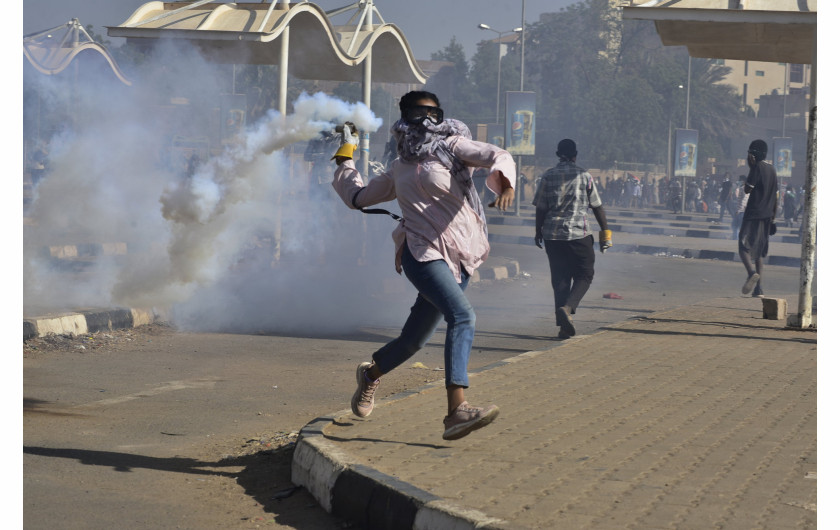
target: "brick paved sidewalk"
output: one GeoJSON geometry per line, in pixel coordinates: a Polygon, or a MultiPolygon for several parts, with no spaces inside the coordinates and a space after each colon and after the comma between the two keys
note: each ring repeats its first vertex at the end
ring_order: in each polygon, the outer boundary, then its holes
{"type": "Polygon", "coordinates": [[[589,336],[576,337],[550,350],[525,354],[472,376],[467,400],[480,406],[494,401],[502,410],[494,424],[451,443],[442,439],[445,398],[442,385],[432,385],[415,393],[378,402],[373,414],[363,421],[346,411],[313,422],[304,431],[295,454],[293,480],[306,485],[327,509],[375,528],[512,528],[733,528],[816,528],[817,410],[816,331],[785,330],[783,321],[763,320],[760,299],[734,297],[683,307],[619,324],[589,336]]]}

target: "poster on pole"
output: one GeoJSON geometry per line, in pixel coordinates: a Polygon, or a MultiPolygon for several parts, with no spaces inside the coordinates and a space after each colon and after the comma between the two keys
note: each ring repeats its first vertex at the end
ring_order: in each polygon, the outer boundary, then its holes
{"type": "Polygon", "coordinates": [[[220,137],[223,139],[230,139],[240,134],[245,125],[245,121],[247,105],[246,95],[241,94],[221,94],[220,108],[221,128],[220,137]]]}
{"type": "Polygon", "coordinates": [[[676,129],[675,132],[676,139],[674,163],[674,175],[682,177],[695,177],[697,168],[697,149],[699,136],[697,130],[689,129],[676,129]]]}
{"type": "Polygon", "coordinates": [[[778,177],[790,178],[792,175],[792,138],[788,137],[778,137],[773,139],[773,161],[777,176],[778,177]]]}
{"type": "Polygon", "coordinates": [[[503,149],[505,145],[505,129],[504,125],[500,124],[487,124],[487,138],[486,142],[494,145],[503,149]]]}
{"type": "Polygon", "coordinates": [[[513,155],[535,155],[535,118],[536,96],[535,92],[506,92],[506,111],[504,140],[507,151],[513,155]]]}

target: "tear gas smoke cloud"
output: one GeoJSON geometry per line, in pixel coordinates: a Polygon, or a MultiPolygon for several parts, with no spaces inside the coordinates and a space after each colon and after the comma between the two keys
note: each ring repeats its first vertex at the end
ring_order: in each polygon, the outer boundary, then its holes
{"type": "MultiPolygon", "coordinates": [[[[79,86],[74,129],[49,138],[50,171],[35,188],[24,244],[24,311],[29,314],[86,307],[156,307],[170,309],[178,325],[192,328],[238,330],[343,331],[363,323],[383,324],[392,321],[394,311],[371,293],[381,292],[383,278],[396,278],[393,269],[392,223],[365,221],[360,214],[345,207],[330,186],[333,165],[322,164],[325,175],[309,175],[308,164],[283,156],[282,148],[319,136],[321,131],[350,120],[365,130],[376,131],[382,124],[363,103],[349,104],[324,94],[300,95],[288,117],[272,111],[242,134],[232,146],[200,163],[190,177],[162,163],[167,154],[166,119],[173,120],[179,130],[201,131],[207,129],[206,109],[218,106],[218,95],[226,90],[217,83],[219,66],[205,63],[195,52],[164,43],[155,57],[154,75],[138,78],[129,89],[91,78],[79,86]],[[82,273],[69,273],[55,267],[44,248],[89,243],[124,243],[129,251],[124,255],[99,257],[82,273]],[[166,108],[154,113],[152,100],[190,94],[189,109],[166,108]],[[371,264],[360,268],[360,260],[371,264]]],[[[36,80],[45,99],[69,105],[74,90],[43,75],[36,80]]],[[[408,311],[402,299],[399,315],[408,311]]]]}

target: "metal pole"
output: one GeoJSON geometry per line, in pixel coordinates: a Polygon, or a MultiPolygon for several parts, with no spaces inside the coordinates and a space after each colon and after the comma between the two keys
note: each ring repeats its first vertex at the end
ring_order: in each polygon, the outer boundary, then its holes
{"type": "Polygon", "coordinates": [[[525,0],[522,0],[521,26],[520,43],[521,56],[520,59],[520,91],[524,91],[524,61],[525,53],[524,55],[525,41],[525,0]]]}
{"type": "Polygon", "coordinates": [[[501,67],[502,51],[501,32],[497,32],[498,34],[498,58],[497,81],[497,90],[496,97],[497,95],[496,116],[495,123],[498,124],[499,122],[500,106],[500,97],[501,87],[500,83],[501,77],[501,67]]]}
{"type": "MultiPolygon", "coordinates": [[[[524,91],[524,66],[525,30],[525,0],[522,0],[521,22],[520,43],[520,92],[524,91]]],[[[515,197],[515,215],[520,217],[521,207],[521,177],[521,163],[522,157],[519,155],[517,165],[515,197]]]]}
{"type": "Polygon", "coordinates": [[[785,67],[783,89],[783,102],[782,125],[782,132],[781,136],[785,138],[786,124],[786,100],[788,89],[788,64],[790,63],[785,63],[785,67]]]}
{"type": "MultiPolygon", "coordinates": [[[[363,102],[369,108],[371,108],[372,57],[372,50],[364,60],[364,77],[362,85],[363,91],[363,102]]],[[[360,146],[361,148],[362,175],[367,179],[368,173],[370,142],[370,135],[368,131],[362,131],[360,146]]],[[[372,9],[366,9],[365,16],[364,31],[372,31],[372,9]]]]}
{"type": "MultiPolygon", "coordinates": [[[[685,129],[689,129],[689,127],[690,92],[691,76],[691,57],[689,54],[687,87],[686,94],[685,129]]],[[[685,203],[687,194],[686,177],[682,176],[682,196],[681,213],[685,213],[685,203]]]]}
{"type": "Polygon", "coordinates": [[[812,320],[812,287],[816,249],[817,207],[817,57],[817,40],[815,31],[813,42],[811,73],[809,124],[807,148],[807,162],[805,184],[806,191],[803,209],[802,246],[800,264],[800,287],[797,314],[789,317],[787,324],[792,327],[805,328],[810,327],[812,320]]]}
{"type": "MultiPolygon", "coordinates": [[[[283,31],[280,37],[280,54],[278,68],[278,109],[284,117],[287,113],[288,70],[289,48],[289,36],[290,28],[288,25],[283,31]]],[[[284,6],[288,7],[288,2],[284,2],[284,6]]]]}
{"type": "MultiPolygon", "coordinates": [[[[282,116],[286,117],[287,111],[288,66],[289,50],[289,33],[290,29],[288,25],[283,31],[280,37],[280,47],[278,61],[278,110],[282,116]]],[[[278,261],[281,255],[282,242],[283,238],[282,229],[282,219],[279,207],[275,222],[275,245],[274,264],[278,261]]],[[[291,163],[291,157],[287,157],[289,174],[293,174],[291,163]]],[[[288,9],[288,0],[284,0],[282,5],[288,9]]],[[[284,150],[286,156],[290,152],[288,147],[284,150]]]]}
{"type": "Polygon", "coordinates": [[[667,165],[666,174],[668,178],[669,189],[670,187],[672,178],[673,178],[672,161],[672,123],[672,119],[669,115],[668,140],[667,165]]]}
{"type": "Polygon", "coordinates": [[[691,56],[689,56],[688,69],[688,80],[687,84],[686,105],[686,111],[685,128],[688,129],[689,127],[689,112],[690,96],[691,74],[691,56]]]}

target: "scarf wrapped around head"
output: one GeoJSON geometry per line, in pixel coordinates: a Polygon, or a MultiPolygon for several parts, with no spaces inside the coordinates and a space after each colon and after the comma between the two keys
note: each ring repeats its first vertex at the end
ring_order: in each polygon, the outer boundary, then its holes
{"type": "Polygon", "coordinates": [[[449,171],[453,179],[460,185],[469,204],[479,216],[482,222],[485,235],[488,234],[487,224],[483,208],[472,178],[473,168],[467,166],[451,152],[447,144],[444,140],[450,136],[457,135],[472,139],[470,130],[463,122],[453,119],[446,119],[439,124],[435,124],[429,119],[418,125],[413,125],[401,119],[391,126],[391,132],[397,142],[397,150],[401,159],[408,162],[419,162],[432,155],[436,156],[449,171]]]}

